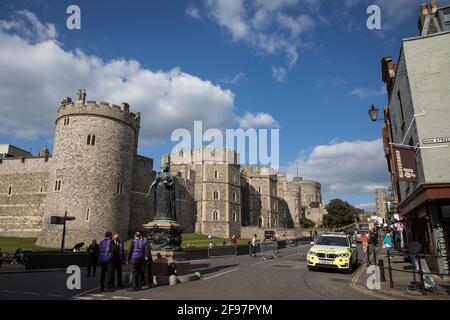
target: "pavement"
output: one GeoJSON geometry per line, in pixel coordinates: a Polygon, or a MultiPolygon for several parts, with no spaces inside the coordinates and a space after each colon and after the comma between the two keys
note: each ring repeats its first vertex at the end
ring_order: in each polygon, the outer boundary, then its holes
{"type": "MultiPolygon", "coordinates": [[[[418,273],[414,276],[412,271],[414,268],[411,264],[405,261],[404,256],[394,251],[393,256],[391,259],[393,288],[391,288],[389,278],[387,254],[386,249],[376,248],[377,261],[383,260],[386,281],[380,283],[380,287],[376,289],[369,289],[367,284],[371,282],[369,278],[372,274],[366,265],[362,266],[352,281],[352,288],[364,294],[368,294],[375,298],[390,299],[413,300],[450,300],[450,277],[446,277],[432,276],[436,284],[436,289],[433,291],[427,291],[425,295],[420,291],[420,278],[418,273]]],[[[371,254],[371,260],[373,263],[373,257],[371,254]]]]}

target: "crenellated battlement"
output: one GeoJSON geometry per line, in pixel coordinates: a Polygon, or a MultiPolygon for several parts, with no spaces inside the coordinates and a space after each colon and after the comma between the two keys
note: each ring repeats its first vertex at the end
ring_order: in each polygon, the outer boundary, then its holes
{"type": "Polygon", "coordinates": [[[102,101],[98,103],[94,100],[86,100],[86,91],[80,89],[77,93],[77,97],[74,102],[70,97],[67,97],[62,101],[57,113],[56,123],[60,119],[72,115],[89,115],[112,118],[128,124],[138,131],[140,127],[141,116],[140,112],[134,113],[130,111],[130,107],[128,103],[124,102],[120,105],[112,104],[111,105],[107,102],[102,101]]]}

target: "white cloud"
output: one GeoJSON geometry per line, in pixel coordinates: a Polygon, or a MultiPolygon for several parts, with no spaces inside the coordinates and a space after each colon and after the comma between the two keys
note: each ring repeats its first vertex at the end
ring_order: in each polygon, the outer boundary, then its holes
{"type": "Polygon", "coordinates": [[[201,19],[202,18],[199,10],[194,4],[190,3],[189,4],[185,12],[186,15],[193,18],[197,19],[201,19]]]}
{"type": "Polygon", "coordinates": [[[288,67],[293,67],[297,62],[300,48],[303,46],[300,36],[315,26],[315,22],[313,18],[304,14],[297,15],[285,13],[299,4],[299,0],[274,0],[270,1],[262,0],[206,0],[207,8],[212,18],[230,34],[233,42],[244,42],[259,53],[273,55],[284,55],[286,59],[288,67]]]}
{"type": "Polygon", "coordinates": [[[78,49],[73,52],[67,51],[55,38],[57,34],[53,25],[40,23],[32,13],[23,14],[19,12],[13,20],[0,22],[0,98],[1,104],[0,133],[8,137],[26,139],[34,139],[41,136],[49,137],[53,135],[53,125],[59,103],[66,95],[73,96],[78,88],[87,89],[88,98],[118,104],[124,101],[130,102],[132,112],[142,112],[141,135],[140,143],[146,147],[164,140],[176,128],[191,128],[194,120],[203,120],[205,127],[223,128],[228,125],[235,124],[236,118],[234,111],[234,94],[229,90],[225,90],[209,81],[183,72],[177,68],[169,71],[154,71],[143,68],[136,60],[116,59],[105,61],[95,56],[89,56],[78,49]],[[25,34],[19,19],[34,26],[31,33],[25,34]]]}
{"type": "Polygon", "coordinates": [[[53,24],[45,23],[46,24],[41,23],[34,13],[27,10],[21,10],[17,11],[15,17],[10,20],[0,20],[0,31],[10,32],[14,32],[19,35],[23,38],[31,42],[36,42],[56,39],[58,35],[55,27],[53,24]]]}
{"type": "Polygon", "coordinates": [[[362,99],[367,99],[369,98],[381,96],[386,94],[386,89],[384,85],[382,85],[380,90],[375,90],[367,88],[357,88],[350,92],[350,95],[358,97],[362,99]]]}
{"type": "Polygon", "coordinates": [[[259,113],[255,115],[249,112],[247,112],[242,118],[238,118],[238,120],[239,124],[242,129],[255,128],[278,128],[279,126],[278,122],[269,114],[267,113],[259,113]]]}
{"type": "Polygon", "coordinates": [[[230,77],[226,77],[222,79],[219,79],[218,82],[225,84],[236,84],[240,82],[241,80],[245,78],[245,74],[242,72],[240,72],[234,76],[230,77]]]}
{"type": "Polygon", "coordinates": [[[355,205],[356,208],[361,209],[362,209],[367,212],[376,212],[376,204],[374,203],[362,203],[364,204],[359,204],[355,205]]]}
{"type": "Polygon", "coordinates": [[[279,82],[284,82],[286,78],[287,74],[287,72],[285,68],[281,67],[276,67],[272,66],[272,76],[279,82]]]}
{"type": "MultiPolygon", "coordinates": [[[[303,152],[297,161],[299,167],[300,175],[306,179],[311,179],[322,183],[324,195],[331,195],[345,193],[373,193],[376,188],[385,187],[389,184],[389,177],[381,138],[373,141],[354,141],[328,144],[316,146],[311,153],[307,154],[303,152]]],[[[293,162],[286,169],[288,176],[292,177],[296,176],[296,170],[297,163],[293,162]]]]}

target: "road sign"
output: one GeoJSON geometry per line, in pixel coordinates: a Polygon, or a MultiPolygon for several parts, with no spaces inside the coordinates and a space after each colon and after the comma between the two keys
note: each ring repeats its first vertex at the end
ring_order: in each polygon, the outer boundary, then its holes
{"type": "Polygon", "coordinates": [[[75,220],[75,217],[73,216],[67,216],[67,211],[66,211],[64,216],[51,216],[51,224],[59,225],[63,225],[63,232],[61,246],[61,251],[64,251],[65,238],[66,228],[66,221],[70,221],[75,220]]]}

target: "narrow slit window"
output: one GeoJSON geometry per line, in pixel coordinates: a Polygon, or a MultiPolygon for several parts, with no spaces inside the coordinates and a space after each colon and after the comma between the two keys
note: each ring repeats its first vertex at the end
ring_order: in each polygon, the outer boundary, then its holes
{"type": "Polygon", "coordinates": [[[8,191],[8,195],[11,195],[12,193],[12,186],[9,186],[8,191]]]}
{"type": "Polygon", "coordinates": [[[92,136],[88,135],[87,140],[87,145],[90,145],[91,143],[91,137],[92,136]]]}
{"type": "Polygon", "coordinates": [[[95,145],[96,137],[95,135],[92,136],[91,145],[95,145]]]}

